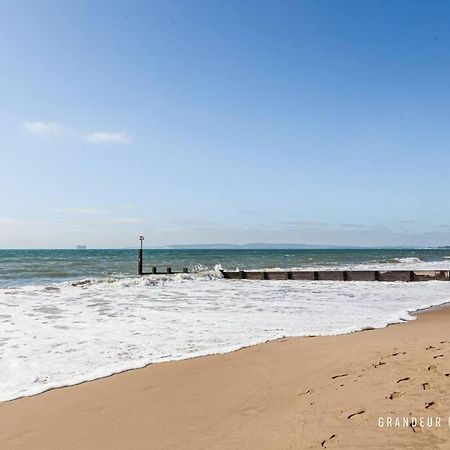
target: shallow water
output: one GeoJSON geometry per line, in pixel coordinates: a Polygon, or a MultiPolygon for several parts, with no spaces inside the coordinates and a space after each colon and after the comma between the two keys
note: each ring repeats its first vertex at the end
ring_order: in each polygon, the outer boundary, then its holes
{"type": "MultiPolygon", "coordinates": [[[[144,271],[150,271],[151,265],[164,269],[169,265],[175,271],[180,271],[185,267],[192,271],[211,271],[218,263],[226,270],[276,268],[324,268],[389,267],[398,269],[429,268],[450,269],[450,249],[365,249],[273,250],[212,250],[207,249],[191,250],[158,250],[146,249],[144,256],[144,271]]],[[[14,286],[28,284],[38,284],[87,278],[116,277],[129,277],[136,273],[137,250],[0,250],[0,286],[14,286]]]]}
{"type": "MultiPolygon", "coordinates": [[[[413,319],[410,311],[450,301],[450,283],[435,281],[416,283],[277,281],[223,280],[213,264],[223,262],[227,268],[233,268],[231,254],[223,255],[224,251],[200,253],[189,251],[171,261],[166,253],[159,255],[161,265],[196,265],[204,271],[185,275],[149,277],[130,276],[134,268],[135,251],[64,251],[22,254],[10,254],[1,261],[3,286],[0,291],[0,401],[38,393],[54,387],[69,385],[152,363],[227,351],[285,336],[320,335],[345,333],[369,327],[383,327],[390,323],[413,319]],[[7,278],[4,267],[20,266],[25,260],[27,268],[20,276],[7,278]],[[64,270],[51,271],[52,255],[63,260],[64,270]],[[77,280],[85,278],[84,282],[75,286],[69,281],[59,281],[66,278],[77,280]],[[69,262],[65,252],[74,255],[69,262]]],[[[449,268],[448,251],[412,253],[383,251],[351,257],[353,251],[332,256],[333,251],[321,254],[320,267],[339,268],[449,268]]],[[[267,251],[266,258],[257,259],[253,250],[248,254],[240,249],[236,266],[243,268],[300,267],[317,267],[317,262],[311,263],[309,251],[267,251]]]]}

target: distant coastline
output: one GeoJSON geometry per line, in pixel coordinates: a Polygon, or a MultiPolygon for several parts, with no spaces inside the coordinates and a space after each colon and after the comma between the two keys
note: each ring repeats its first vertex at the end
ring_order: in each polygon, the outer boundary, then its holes
{"type": "MultiPolygon", "coordinates": [[[[156,246],[149,245],[145,247],[149,249],[184,250],[193,250],[197,249],[202,250],[284,250],[372,250],[431,250],[450,249],[450,246],[362,246],[335,245],[317,244],[287,243],[254,243],[240,244],[217,243],[213,244],[177,244],[161,246],[156,246]]],[[[133,247],[126,247],[123,249],[135,249],[134,245],[133,247]]]]}

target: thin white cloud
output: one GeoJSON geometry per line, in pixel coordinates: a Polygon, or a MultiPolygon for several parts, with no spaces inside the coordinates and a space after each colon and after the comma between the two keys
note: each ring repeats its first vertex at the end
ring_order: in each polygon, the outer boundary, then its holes
{"type": "Polygon", "coordinates": [[[22,126],[26,131],[35,135],[44,136],[54,136],[61,135],[64,131],[64,126],[58,122],[48,121],[26,121],[22,123],[22,126]]]}
{"type": "Polygon", "coordinates": [[[90,144],[127,144],[131,143],[131,137],[124,131],[95,131],[84,135],[69,127],[67,127],[56,121],[25,121],[20,124],[24,130],[29,133],[38,136],[46,136],[44,137],[57,136],[69,133],[77,139],[81,139],[90,144]]]}
{"type": "Polygon", "coordinates": [[[54,212],[60,213],[79,214],[86,214],[90,215],[105,214],[109,212],[106,210],[101,209],[79,208],[52,208],[51,210],[54,212]]]}
{"type": "Polygon", "coordinates": [[[131,142],[130,138],[126,132],[99,131],[93,132],[88,134],[84,136],[84,140],[89,143],[96,144],[104,144],[108,143],[117,144],[127,144],[131,142]]]}

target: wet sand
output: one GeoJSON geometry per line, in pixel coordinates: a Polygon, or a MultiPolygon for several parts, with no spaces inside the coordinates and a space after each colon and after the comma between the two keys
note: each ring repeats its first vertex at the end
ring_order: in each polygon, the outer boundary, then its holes
{"type": "Polygon", "coordinates": [[[395,448],[450,448],[450,401],[447,393],[450,389],[450,307],[421,313],[417,321],[342,336],[289,338],[258,345],[227,354],[159,364],[94,381],[0,404],[0,449],[222,449],[395,448]],[[425,427],[407,425],[411,417],[440,418],[440,426],[425,427]],[[396,417],[401,419],[402,427],[387,427],[390,417],[394,426],[396,417]]]}

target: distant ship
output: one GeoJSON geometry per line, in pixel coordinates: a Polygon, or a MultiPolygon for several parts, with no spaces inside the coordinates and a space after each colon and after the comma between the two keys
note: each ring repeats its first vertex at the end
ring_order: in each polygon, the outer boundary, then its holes
{"type": "Polygon", "coordinates": [[[83,245],[77,245],[76,248],[78,250],[86,250],[87,248],[87,246],[83,245]]]}

